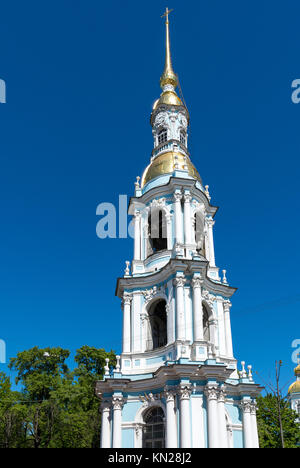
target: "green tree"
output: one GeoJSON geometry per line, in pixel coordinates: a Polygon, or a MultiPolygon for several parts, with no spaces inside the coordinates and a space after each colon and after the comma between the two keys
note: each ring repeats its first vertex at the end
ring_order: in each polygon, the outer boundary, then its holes
{"type": "Polygon", "coordinates": [[[32,349],[18,353],[16,358],[10,360],[9,368],[17,372],[16,383],[22,383],[22,400],[23,406],[26,405],[25,417],[23,422],[26,429],[26,440],[27,446],[37,448],[48,448],[55,437],[60,409],[55,398],[52,398],[52,393],[59,388],[62,383],[63,379],[71,378],[70,373],[65,361],[69,357],[70,352],[61,348],[47,348],[41,349],[34,347],[32,349]]]}
{"type": "MultiPolygon", "coordinates": [[[[257,414],[258,430],[260,446],[262,448],[281,448],[282,446],[281,433],[278,412],[278,399],[276,395],[270,393],[263,397],[261,395],[257,400],[258,409],[257,414]]],[[[297,416],[296,412],[290,409],[288,401],[284,398],[280,398],[280,409],[283,434],[286,448],[295,448],[299,447],[300,441],[300,427],[297,422],[297,416]]]]}
{"type": "Polygon", "coordinates": [[[12,392],[10,380],[5,374],[0,374],[0,447],[69,448],[98,448],[100,444],[100,433],[101,419],[99,411],[100,402],[95,393],[95,385],[96,381],[103,378],[104,373],[105,359],[109,358],[111,367],[115,366],[116,361],[114,352],[87,346],[84,346],[77,350],[75,358],[76,368],[71,372],[65,361],[70,357],[70,351],[60,348],[47,348],[41,349],[37,347],[18,353],[16,358],[11,359],[9,367],[17,373],[16,381],[22,388],[20,392],[12,392]]]}

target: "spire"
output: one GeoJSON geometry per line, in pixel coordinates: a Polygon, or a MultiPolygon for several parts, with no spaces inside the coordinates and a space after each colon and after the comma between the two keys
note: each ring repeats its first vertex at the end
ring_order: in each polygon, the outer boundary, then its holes
{"type": "Polygon", "coordinates": [[[161,87],[164,91],[166,86],[170,85],[171,89],[174,90],[178,84],[178,80],[176,75],[174,71],[173,71],[171,58],[170,45],[169,22],[169,14],[172,10],[166,8],[166,12],[161,16],[166,18],[166,50],[165,65],[163,73],[161,77],[160,82],[161,87]]]}

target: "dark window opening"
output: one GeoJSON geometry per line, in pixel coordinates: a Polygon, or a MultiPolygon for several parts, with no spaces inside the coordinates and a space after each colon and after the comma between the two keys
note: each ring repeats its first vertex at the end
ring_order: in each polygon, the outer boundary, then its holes
{"type": "Polygon", "coordinates": [[[205,252],[204,231],[204,219],[203,215],[199,212],[197,212],[194,217],[195,229],[195,240],[197,252],[204,256],[205,258],[206,254],[205,252]]]}
{"type": "Polygon", "coordinates": [[[210,341],[210,337],[209,322],[209,315],[205,306],[203,304],[203,336],[205,341],[210,341]]]}
{"type": "Polygon", "coordinates": [[[148,220],[149,232],[149,241],[148,256],[159,251],[167,249],[167,234],[165,214],[161,210],[159,211],[155,210],[155,211],[151,213],[148,220]]]}
{"type": "Polygon", "coordinates": [[[160,144],[166,142],[167,142],[167,129],[163,128],[165,129],[161,129],[158,134],[158,144],[160,144]]]}
{"type": "Polygon", "coordinates": [[[165,448],[165,432],[164,415],[163,411],[160,407],[156,407],[149,410],[145,415],[144,420],[145,424],[143,432],[143,448],[165,448]]]}
{"type": "Polygon", "coordinates": [[[147,344],[147,350],[153,350],[165,346],[167,343],[167,323],[166,308],[166,304],[165,300],[160,300],[156,302],[150,307],[148,315],[149,315],[150,331],[151,336],[147,344]]]}

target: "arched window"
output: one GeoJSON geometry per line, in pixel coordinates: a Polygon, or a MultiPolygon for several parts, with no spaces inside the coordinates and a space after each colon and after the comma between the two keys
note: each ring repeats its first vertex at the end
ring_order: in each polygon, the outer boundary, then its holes
{"type": "Polygon", "coordinates": [[[167,230],[165,213],[161,210],[154,209],[156,210],[151,210],[148,220],[149,235],[148,256],[159,251],[167,249],[167,230]]]}
{"type": "Polygon", "coordinates": [[[160,144],[166,142],[167,142],[167,130],[168,129],[165,128],[161,129],[158,133],[158,144],[160,144]]]}
{"type": "Polygon", "coordinates": [[[153,350],[165,346],[167,343],[167,326],[166,305],[166,301],[162,299],[153,304],[150,308],[148,313],[150,326],[149,333],[149,338],[147,344],[147,350],[153,350]]]}
{"type": "Polygon", "coordinates": [[[205,305],[203,305],[203,336],[205,341],[210,341],[210,337],[209,322],[209,315],[205,305]]]}
{"type": "Polygon", "coordinates": [[[143,432],[143,448],[165,448],[165,436],[164,417],[164,413],[161,407],[154,407],[147,411],[144,417],[144,422],[145,424],[143,432]]]}
{"type": "Polygon", "coordinates": [[[197,252],[204,256],[205,258],[205,252],[204,231],[204,216],[202,212],[201,211],[197,211],[194,216],[195,234],[195,240],[197,252]]]}

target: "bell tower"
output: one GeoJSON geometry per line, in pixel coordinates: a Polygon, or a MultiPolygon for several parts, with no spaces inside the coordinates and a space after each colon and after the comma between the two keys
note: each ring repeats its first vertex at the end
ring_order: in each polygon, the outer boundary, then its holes
{"type": "Polygon", "coordinates": [[[116,295],[122,300],[123,320],[123,343],[116,369],[110,371],[108,362],[104,380],[97,383],[96,391],[102,401],[102,447],[159,447],[178,448],[205,447],[258,447],[255,400],[260,388],[253,382],[251,366],[238,372],[233,350],[231,328],[231,298],[236,289],[228,284],[225,269],[221,276],[216,265],[213,236],[214,218],[218,208],[211,203],[211,197],[192,161],[188,148],[189,113],[184,102],[177,94],[178,78],[173,69],[170,48],[169,9],[164,13],[166,30],[165,53],[165,66],[160,80],[161,94],[154,104],[150,119],[154,143],[150,161],[141,178],[137,178],[134,195],[130,200],[128,212],[134,219],[134,252],[132,262],[127,261],[124,276],[117,280],[116,295]]]}

